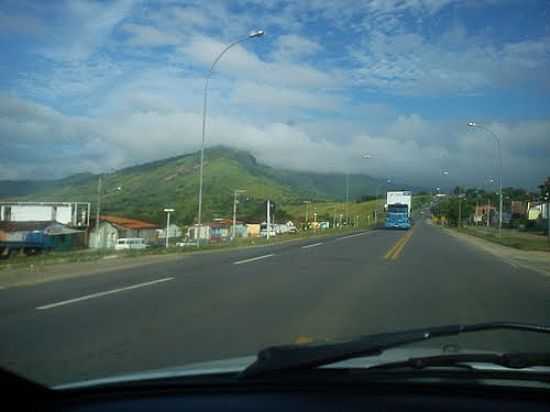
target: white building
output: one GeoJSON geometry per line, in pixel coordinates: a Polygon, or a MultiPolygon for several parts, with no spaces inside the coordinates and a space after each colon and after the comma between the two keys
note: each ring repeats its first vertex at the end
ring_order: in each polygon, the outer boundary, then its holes
{"type": "Polygon", "coordinates": [[[90,212],[90,203],[86,202],[0,202],[0,221],[5,222],[55,222],[76,227],[85,227],[89,226],[90,212]]]}
{"type": "Polygon", "coordinates": [[[119,238],[143,238],[146,243],[152,243],[158,240],[157,230],[159,229],[159,226],[151,223],[138,220],[113,216],[100,216],[100,222],[99,227],[95,227],[90,233],[89,247],[97,249],[113,249],[119,238]]]}
{"type": "MultiPolygon", "coordinates": [[[[170,224],[170,225],[168,229],[168,237],[169,239],[174,238],[181,238],[183,234],[183,233],[180,227],[175,224],[170,224]]],[[[165,239],[166,237],[166,227],[165,227],[161,229],[157,229],[157,235],[159,239],[165,239]]]]}

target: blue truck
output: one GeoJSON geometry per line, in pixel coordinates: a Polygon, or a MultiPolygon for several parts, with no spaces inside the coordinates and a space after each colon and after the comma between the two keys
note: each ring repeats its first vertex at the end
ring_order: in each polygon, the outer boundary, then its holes
{"type": "Polygon", "coordinates": [[[54,246],[47,235],[38,231],[27,233],[23,241],[6,241],[4,240],[0,241],[0,259],[5,259],[20,254],[28,256],[38,254],[44,251],[52,250],[54,246]]]}
{"type": "Polygon", "coordinates": [[[411,191],[395,191],[393,192],[387,192],[386,197],[386,213],[384,223],[384,228],[389,229],[397,229],[408,230],[411,226],[411,218],[412,196],[411,191]]]}

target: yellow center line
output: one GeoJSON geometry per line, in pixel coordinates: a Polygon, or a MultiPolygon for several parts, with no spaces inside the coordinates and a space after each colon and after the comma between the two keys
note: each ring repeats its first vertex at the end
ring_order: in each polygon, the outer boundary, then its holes
{"type": "Polygon", "coordinates": [[[406,235],[401,236],[398,241],[391,247],[389,251],[385,254],[384,259],[389,259],[404,240],[406,235]]]}
{"type": "Polygon", "coordinates": [[[406,244],[411,237],[414,231],[414,228],[413,228],[405,234],[391,247],[389,251],[385,254],[384,259],[389,260],[396,260],[406,244]]]}
{"type": "Polygon", "coordinates": [[[407,235],[404,242],[402,242],[395,252],[392,257],[392,260],[396,260],[398,259],[400,254],[412,236],[414,232],[414,229],[411,229],[407,235]]]}

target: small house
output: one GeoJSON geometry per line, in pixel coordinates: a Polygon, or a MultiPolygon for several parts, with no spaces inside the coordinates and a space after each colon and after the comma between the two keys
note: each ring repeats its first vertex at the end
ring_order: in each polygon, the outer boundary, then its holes
{"type": "Polygon", "coordinates": [[[100,223],[98,227],[94,227],[90,234],[90,240],[89,244],[90,248],[100,249],[104,248],[113,249],[119,238],[143,238],[146,243],[154,243],[158,238],[157,230],[161,228],[155,224],[139,220],[113,216],[100,216],[100,223]]]}

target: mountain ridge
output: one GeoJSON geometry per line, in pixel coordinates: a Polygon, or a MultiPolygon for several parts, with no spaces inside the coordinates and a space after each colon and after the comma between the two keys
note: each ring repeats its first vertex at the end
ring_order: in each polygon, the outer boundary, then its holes
{"type": "MultiPolygon", "coordinates": [[[[231,216],[233,201],[233,189],[247,189],[246,194],[241,195],[240,215],[258,218],[263,212],[263,201],[269,198],[280,205],[301,203],[305,200],[328,201],[345,200],[345,174],[306,172],[278,169],[261,163],[249,152],[224,146],[215,146],[205,150],[205,163],[203,207],[205,219],[231,216]]],[[[109,173],[103,173],[103,183],[102,212],[161,222],[163,218],[162,209],[168,207],[176,209],[175,219],[185,224],[190,224],[195,220],[198,201],[199,168],[200,152],[194,152],[126,167],[109,173]],[[114,191],[116,187],[121,187],[121,191],[114,191]]],[[[84,201],[96,203],[98,174],[80,173],[60,179],[43,181],[0,181],[0,200],[41,201],[84,201]]],[[[383,180],[374,179],[366,175],[350,174],[350,201],[366,195],[372,195],[383,180]]]]}

